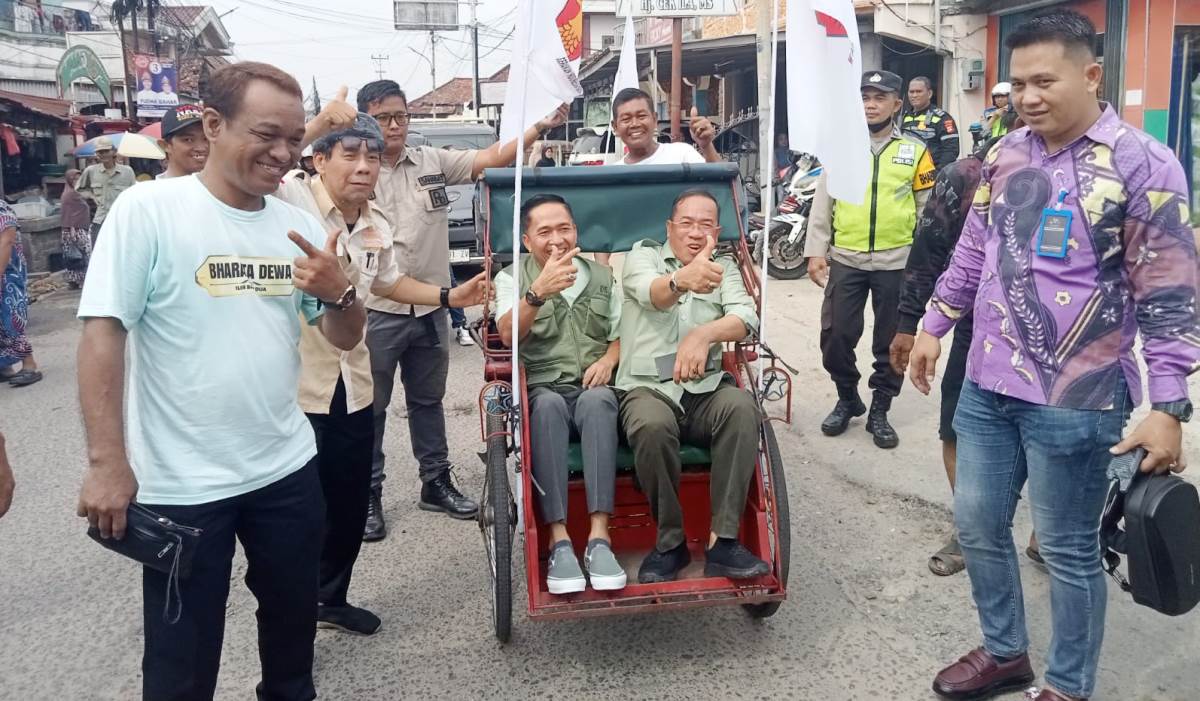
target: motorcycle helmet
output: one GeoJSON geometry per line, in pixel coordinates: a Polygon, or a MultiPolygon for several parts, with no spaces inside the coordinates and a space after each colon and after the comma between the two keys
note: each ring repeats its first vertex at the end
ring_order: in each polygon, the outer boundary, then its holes
{"type": "Polygon", "coordinates": [[[1012,88],[1011,83],[1005,81],[1003,82],[999,82],[992,88],[991,93],[992,96],[1002,95],[1007,96],[1011,94],[1012,88]]]}

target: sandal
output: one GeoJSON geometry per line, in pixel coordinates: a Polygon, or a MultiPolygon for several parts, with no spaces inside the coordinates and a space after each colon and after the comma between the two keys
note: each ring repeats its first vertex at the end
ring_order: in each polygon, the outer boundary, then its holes
{"type": "Polygon", "coordinates": [[[930,557],[928,564],[930,571],[939,576],[950,576],[959,572],[965,568],[965,561],[956,535],[955,533],[943,548],[930,557]]]}
{"type": "Polygon", "coordinates": [[[21,387],[31,385],[43,379],[43,375],[40,371],[34,370],[22,370],[9,378],[9,385],[15,387],[21,387]]]}

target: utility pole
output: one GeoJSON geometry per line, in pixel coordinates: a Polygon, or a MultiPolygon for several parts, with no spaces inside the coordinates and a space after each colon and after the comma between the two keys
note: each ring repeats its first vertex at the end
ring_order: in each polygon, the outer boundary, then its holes
{"type": "Polygon", "coordinates": [[[672,141],[679,142],[683,140],[681,121],[682,63],[682,18],[676,16],[672,20],[671,73],[670,118],[672,141]]]}
{"type": "Polygon", "coordinates": [[[438,85],[436,79],[436,54],[437,32],[430,30],[430,37],[431,46],[430,55],[431,77],[432,85],[431,90],[435,90],[438,85]]]}
{"type": "Polygon", "coordinates": [[[389,60],[390,56],[388,55],[376,55],[372,54],[370,58],[376,63],[376,71],[378,79],[382,80],[384,72],[383,66],[383,62],[389,60]]]}
{"type": "Polygon", "coordinates": [[[771,187],[773,172],[772,162],[774,125],[770,121],[774,87],[771,83],[772,38],[772,0],[756,0],[757,72],[759,138],[758,151],[760,179],[760,193],[771,187]]]}

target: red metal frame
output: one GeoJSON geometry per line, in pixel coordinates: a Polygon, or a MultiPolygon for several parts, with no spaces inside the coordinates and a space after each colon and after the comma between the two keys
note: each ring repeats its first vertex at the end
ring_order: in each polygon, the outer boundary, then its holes
{"type": "MultiPolygon", "coordinates": [[[[681,608],[736,604],[754,604],[786,600],[786,589],[780,577],[780,538],[771,543],[770,530],[779,531],[774,489],[767,488],[762,475],[769,471],[764,450],[760,449],[741,524],[741,539],[747,548],[773,565],[767,576],[744,581],[696,576],[660,584],[638,584],[634,576],[624,590],[600,593],[591,589],[572,595],[550,595],[545,586],[545,572],[549,531],[539,527],[534,500],[534,486],[528,469],[529,417],[527,401],[520,404],[522,453],[517,456],[517,477],[521,482],[524,548],[529,617],[542,620],[643,612],[666,608],[681,608]]],[[[637,490],[631,475],[617,476],[615,510],[609,522],[614,551],[619,557],[637,556],[637,560],[624,562],[627,571],[636,572],[637,561],[654,546],[657,530],[644,494],[637,490]]],[[[702,564],[710,526],[709,474],[705,471],[689,471],[686,467],[680,483],[680,498],[685,514],[684,532],[693,560],[692,569],[702,564]]],[[[481,431],[483,435],[483,393],[491,385],[512,381],[512,357],[486,322],[480,329],[480,347],[485,357],[485,386],[480,395],[481,431]]],[[[568,488],[568,529],[574,543],[585,544],[589,526],[583,481],[573,479],[568,488]]],[[[749,364],[758,358],[756,344],[730,344],[723,355],[723,366],[743,388],[752,377],[749,364]]],[[[747,247],[743,223],[739,222],[739,240],[734,245],[734,258],[761,315],[761,283],[747,247]]],[[[484,239],[485,268],[491,277],[490,211],[484,239]]],[[[787,396],[787,422],[791,417],[791,389],[789,381],[787,396]]],[[[741,207],[738,189],[731,186],[735,203],[741,207]]],[[[517,388],[525,396],[523,371],[517,388]]],[[[481,206],[488,207],[488,197],[481,197],[481,206]]],[[[488,318],[488,303],[484,304],[484,319],[488,318]]]]}

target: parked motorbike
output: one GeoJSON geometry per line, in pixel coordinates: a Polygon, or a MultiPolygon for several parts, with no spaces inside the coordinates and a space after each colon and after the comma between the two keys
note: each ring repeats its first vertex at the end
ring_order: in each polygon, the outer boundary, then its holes
{"type": "MultiPolygon", "coordinates": [[[[776,199],[777,203],[776,212],[772,219],[769,241],[768,274],[774,279],[799,279],[807,273],[807,262],[803,254],[805,245],[807,224],[818,178],[823,169],[813,155],[802,154],[781,175],[774,184],[777,188],[776,199]]],[[[763,214],[753,214],[750,219],[750,230],[748,236],[756,260],[761,260],[763,235],[765,220],[763,214]]]]}

